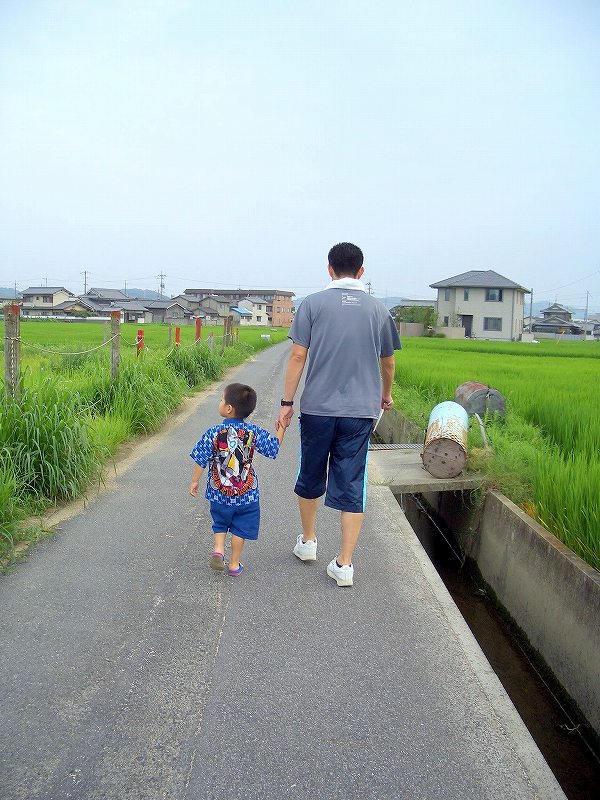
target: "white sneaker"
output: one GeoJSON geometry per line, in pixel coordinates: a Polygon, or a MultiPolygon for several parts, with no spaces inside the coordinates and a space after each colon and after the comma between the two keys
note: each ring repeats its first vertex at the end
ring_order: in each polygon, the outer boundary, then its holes
{"type": "Polygon", "coordinates": [[[353,565],[338,566],[335,558],[327,565],[327,572],[328,576],[336,580],[338,586],[353,586],[353,565]]]}
{"type": "Polygon", "coordinates": [[[316,561],[317,545],[317,541],[313,540],[303,541],[303,535],[299,534],[293,550],[294,555],[303,561],[316,561]]]}

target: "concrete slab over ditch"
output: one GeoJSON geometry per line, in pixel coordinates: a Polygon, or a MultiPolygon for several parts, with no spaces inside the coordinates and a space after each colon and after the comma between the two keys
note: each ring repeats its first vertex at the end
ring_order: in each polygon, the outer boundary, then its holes
{"type": "Polygon", "coordinates": [[[396,493],[428,493],[432,492],[469,490],[474,489],[481,485],[481,480],[475,476],[465,473],[453,478],[436,478],[426,471],[421,458],[422,448],[419,446],[409,449],[380,450],[376,449],[369,451],[369,479],[372,483],[389,486],[396,493]]]}

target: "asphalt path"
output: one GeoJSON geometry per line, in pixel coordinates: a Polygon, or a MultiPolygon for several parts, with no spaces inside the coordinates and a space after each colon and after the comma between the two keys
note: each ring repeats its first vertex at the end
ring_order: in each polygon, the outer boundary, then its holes
{"type": "MultiPolygon", "coordinates": [[[[262,497],[261,536],[244,551],[245,574],[235,579],[208,569],[211,538],[207,502],[187,496],[192,463],[188,453],[200,434],[216,421],[222,382],[186,404],[161,434],[136,444],[99,491],[63,514],[55,535],[33,548],[26,560],[0,579],[0,796],[1,800],[172,798],[178,800],[308,798],[447,798],[504,800],[565,797],[387,488],[369,485],[367,521],[355,556],[355,585],[341,589],[324,573],[327,562],[337,553],[338,515],[324,508],[320,517],[318,562],[301,563],[290,553],[299,528],[293,485],[297,467],[298,431],[291,426],[277,461],[256,457],[262,497]]],[[[260,401],[251,421],[273,430],[289,346],[273,346],[226,377],[255,385],[260,401]]]]}

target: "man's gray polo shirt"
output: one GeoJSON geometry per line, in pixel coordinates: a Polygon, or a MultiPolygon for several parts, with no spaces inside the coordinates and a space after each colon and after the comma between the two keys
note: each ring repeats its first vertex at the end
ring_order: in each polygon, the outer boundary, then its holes
{"type": "Polygon", "coordinates": [[[306,297],[299,307],[288,335],[293,342],[309,349],[305,383],[300,403],[301,413],[323,416],[378,418],[381,407],[381,389],[380,358],[391,356],[401,345],[394,321],[383,303],[366,293],[360,280],[344,278],[332,282],[326,289],[306,297]]]}

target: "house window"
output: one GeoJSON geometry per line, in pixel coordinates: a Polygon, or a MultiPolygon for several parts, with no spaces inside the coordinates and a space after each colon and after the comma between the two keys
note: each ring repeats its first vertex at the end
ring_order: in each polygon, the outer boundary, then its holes
{"type": "Polygon", "coordinates": [[[262,322],[262,316],[260,315],[256,317],[257,321],[258,322],[262,322]]]}
{"type": "Polygon", "coordinates": [[[444,291],[444,299],[445,301],[449,301],[450,299],[450,289],[448,288],[447,287],[444,291]]]}
{"type": "Polygon", "coordinates": [[[502,318],[485,317],[484,320],[484,326],[483,324],[484,331],[502,331],[502,318]]]}
{"type": "Polygon", "coordinates": [[[498,288],[491,288],[486,290],[485,300],[489,302],[502,302],[503,298],[503,290],[498,288]]]}
{"type": "Polygon", "coordinates": [[[464,301],[468,301],[469,299],[469,289],[464,289],[463,292],[463,297],[464,301]]]}
{"type": "Polygon", "coordinates": [[[443,324],[446,328],[448,326],[449,322],[449,318],[448,316],[444,316],[443,319],[443,324]]]}

